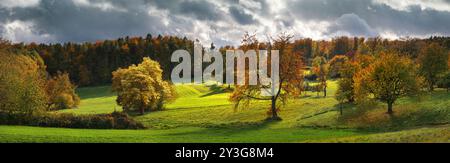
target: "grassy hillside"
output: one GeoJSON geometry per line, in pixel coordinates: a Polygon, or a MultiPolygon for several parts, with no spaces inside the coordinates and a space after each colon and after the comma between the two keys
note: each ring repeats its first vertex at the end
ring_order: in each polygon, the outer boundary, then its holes
{"type": "MultiPolygon", "coordinates": [[[[450,120],[450,94],[442,90],[413,99],[409,98],[401,99],[394,107],[395,114],[391,118],[385,114],[385,106],[378,103],[362,112],[353,105],[345,105],[343,116],[339,116],[337,101],[333,97],[337,82],[331,81],[329,85],[329,97],[324,98],[308,91],[303,97],[292,100],[279,112],[284,121],[274,122],[265,121],[267,109],[270,105],[265,102],[256,102],[247,108],[233,109],[233,105],[228,100],[229,94],[216,87],[210,87],[198,85],[180,85],[176,87],[179,97],[174,103],[168,105],[166,110],[135,117],[135,119],[144,123],[150,129],[142,130],[97,130],[27,127],[21,126],[0,126],[0,142],[449,142],[450,128],[448,124],[450,120]]],[[[61,111],[79,114],[90,114],[107,113],[122,109],[115,104],[115,97],[108,86],[103,87],[81,88],[77,91],[82,99],[80,107],[76,109],[61,111]]]]}

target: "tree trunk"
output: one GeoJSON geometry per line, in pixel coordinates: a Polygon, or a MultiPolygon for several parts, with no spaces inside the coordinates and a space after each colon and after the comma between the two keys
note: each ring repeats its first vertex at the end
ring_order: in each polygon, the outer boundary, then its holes
{"type": "Polygon", "coordinates": [[[276,98],[274,97],[272,97],[271,101],[271,105],[272,119],[274,120],[279,119],[278,114],[277,116],[276,103],[276,98]]]}
{"type": "Polygon", "coordinates": [[[388,102],[388,112],[387,113],[391,115],[393,114],[393,102],[388,102]]]}
{"type": "Polygon", "coordinates": [[[144,115],[144,113],[145,109],[142,105],[139,110],[140,110],[140,114],[143,115],[144,115]]]}
{"type": "Polygon", "coordinates": [[[429,91],[432,92],[434,91],[434,82],[431,82],[429,86],[429,91]]]}
{"type": "Polygon", "coordinates": [[[324,94],[324,97],[328,96],[327,95],[327,87],[325,86],[323,90],[324,94]]]}
{"type": "Polygon", "coordinates": [[[340,107],[340,115],[343,115],[343,107],[341,102],[339,109],[340,107]]]}
{"type": "Polygon", "coordinates": [[[349,100],[348,98],[349,103],[354,103],[355,101],[355,100],[352,96],[349,100]]]}

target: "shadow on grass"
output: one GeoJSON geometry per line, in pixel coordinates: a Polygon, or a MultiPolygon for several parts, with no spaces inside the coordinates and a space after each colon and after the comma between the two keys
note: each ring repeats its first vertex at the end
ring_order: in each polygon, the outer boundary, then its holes
{"type": "Polygon", "coordinates": [[[226,124],[213,124],[198,126],[196,127],[202,127],[202,129],[195,131],[184,132],[178,133],[172,133],[166,135],[175,136],[179,136],[197,134],[209,134],[211,133],[221,135],[226,135],[241,134],[246,132],[250,132],[267,128],[269,126],[280,122],[281,121],[277,121],[264,119],[264,120],[253,122],[234,122],[226,124]]]}
{"type": "Polygon", "coordinates": [[[232,90],[231,88],[219,86],[220,85],[213,84],[215,85],[206,86],[209,88],[210,92],[199,97],[205,97],[214,95],[219,94],[225,93],[227,92],[231,92],[232,90]]]}
{"type": "Polygon", "coordinates": [[[82,87],[77,89],[76,92],[80,97],[82,99],[96,98],[107,97],[115,96],[116,94],[113,92],[112,91],[110,86],[99,86],[97,87],[82,87]]]}
{"type": "Polygon", "coordinates": [[[399,131],[407,129],[411,129],[419,127],[430,126],[434,126],[445,125],[450,123],[450,110],[444,106],[436,106],[422,105],[419,103],[415,104],[401,105],[394,106],[394,113],[391,115],[386,113],[386,106],[382,105],[373,109],[370,109],[363,111],[357,109],[349,112],[338,118],[338,124],[347,125],[360,131],[365,132],[388,132],[399,131]]]}

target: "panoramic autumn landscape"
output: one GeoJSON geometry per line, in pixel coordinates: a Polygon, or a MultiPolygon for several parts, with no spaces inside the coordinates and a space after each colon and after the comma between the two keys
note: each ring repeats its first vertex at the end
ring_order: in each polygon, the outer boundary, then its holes
{"type": "Polygon", "coordinates": [[[0,126],[0,143],[188,143],[289,143],[332,142],[385,143],[450,142],[450,3],[446,1],[405,1],[401,3],[385,0],[341,1],[324,0],[316,1],[258,1],[248,0],[211,2],[203,0],[156,1],[82,0],[36,0],[22,1],[0,0],[0,126]],[[263,80],[264,75],[270,82],[263,80]]]}

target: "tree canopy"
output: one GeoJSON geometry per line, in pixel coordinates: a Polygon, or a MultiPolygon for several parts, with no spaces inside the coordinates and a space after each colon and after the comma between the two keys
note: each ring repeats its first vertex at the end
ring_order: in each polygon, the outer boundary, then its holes
{"type": "Polygon", "coordinates": [[[118,104],[122,106],[125,111],[134,110],[138,110],[142,115],[147,110],[162,110],[165,103],[172,102],[176,97],[176,93],[172,85],[166,81],[163,80],[162,75],[162,70],[160,67],[159,63],[148,58],[144,58],[142,63],[136,65],[132,65],[127,68],[121,68],[113,72],[112,87],[113,91],[117,92],[118,96],[116,100],[118,104]]]}
{"type": "Polygon", "coordinates": [[[367,67],[358,72],[354,77],[355,83],[355,91],[359,99],[359,100],[366,99],[372,96],[379,101],[384,102],[388,104],[388,114],[393,114],[393,105],[398,98],[410,95],[415,95],[421,89],[421,78],[418,74],[417,67],[412,60],[407,57],[392,53],[382,53],[379,58],[367,67]]]}
{"type": "MultiPolygon", "coordinates": [[[[302,53],[298,51],[294,51],[290,42],[292,36],[285,34],[281,34],[275,39],[273,39],[274,43],[273,44],[269,43],[268,47],[271,47],[268,49],[269,53],[271,49],[279,50],[279,79],[280,81],[278,87],[272,96],[266,97],[261,97],[261,88],[265,88],[267,87],[258,82],[258,85],[249,85],[247,81],[244,85],[237,85],[230,97],[230,101],[234,102],[236,107],[240,105],[248,105],[251,101],[258,100],[267,100],[271,101],[271,105],[268,110],[267,114],[271,116],[270,119],[279,120],[280,118],[277,113],[280,108],[279,102],[285,104],[289,98],[293,98],[301,93],[301,88],[303,80],[303,68],[302,53]]],[[[243,40],[243,45],[240,47],[246,51],[251,49],[256,50],[260,48],[256,38],[254,35],[245,35],[243,40]]]]}
{"type": "Polygon", "coordinates": [[[419,55],[418,60],[419,65],[420,63],[420,71],[425,78],[428,84],[429,91],[433,91],[434,89],[435,84],[437,83],[439,79],[439,75],[440,75],[444,73],[448,70],[448,54],[445,48],[436,43],[433,43],[423,48],[419,55]]]}

